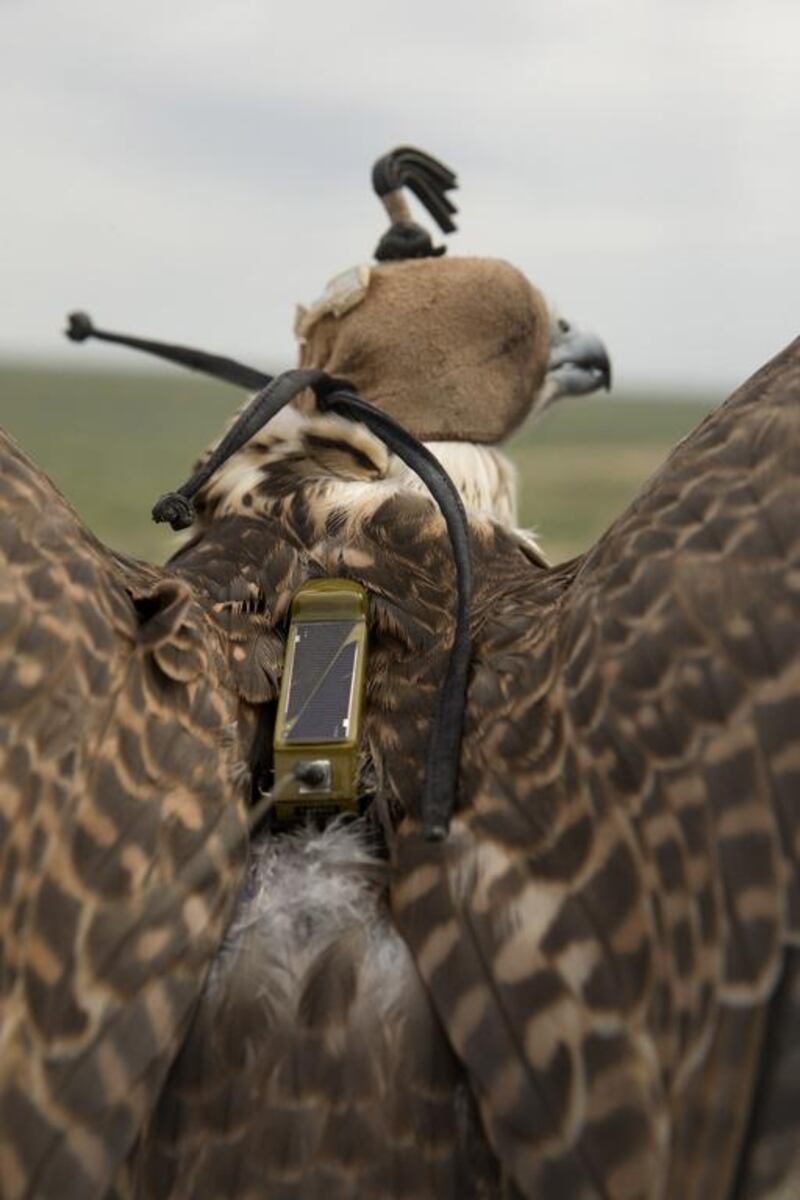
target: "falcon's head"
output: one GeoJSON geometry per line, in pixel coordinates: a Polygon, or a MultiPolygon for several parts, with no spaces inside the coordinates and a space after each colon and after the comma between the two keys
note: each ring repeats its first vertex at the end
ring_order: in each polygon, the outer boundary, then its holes
{"type": "Polygon", "coordinates": [[[376,263],[355,267],[331,280],[318,302],[298,308],[296,326],[303,383],[297,370],[275,380],[280,399],[262,392],[270,377],[225,357],[97,329],[85,313],[72,313],[66,334],[77,342],[93,337],[142,349],[250,389],[261,389],[205,457],[191,479],[157,503],[153,516],[180,529],[237,512],[252,517],[295,488],[318,500],[336,490],[340,506],[380,503],[386,488],[423,487],[413,472],[364,426],[324,412],[331,387],[354,394],[361,411],[346,414],[373,428],[389,418],[429,449],[449,474],[467,508],[512,525],[517,514],[514,469],[499,447],[527,420],[534,418],[562,397],[610,387],[611,366],[603,342],[562,318],[518,268],[498,259],[448,257],[412,219],[402,188],[409,186],[445,232],[453,231],[455,207],[447,194],[457,183],[450,169],[417,149],[402,147],[377,161],[372,180],[393,222],[376,249],[376,263]],[[384,484],[368,494],[344,484],[384,484]]]}
{"type": "MultiPolygon", "coordinates": [[[[372,179],[393,221],[376,250],[376,263],[357,266],[334,277],[316,302],[298,308],[295,325],[301,368],[317,368],[349,383],[363,399],[394,418],[437,456],[453,479],[466,505],[510,525],[516,518],[515,470],[500,448],[515,431],[563,397],[610,387],[611,366],[603,342],[563,318],[517,268],[499,259],[443,257],[444,248],[435,248],[428,233],[413,221],[401,188],[406,185],[420,198],[445,232],[452,232],[455,208],[446,193],[457,184],[453,172],[421,152],[404,146],[378,161],[372,179]]],[[[393,485],[420,486],[413,474],[386,453],[372,433],[319,414],[313,394],[305,393],[294,405],[304,419],[288,413],[259,434],[215,480],[207,496],[230,513],[244,495],[252,503],[255,474],[274,454],[304,462],[311,478],[324,466],[341,481],[392,480],[393,485]]]]}

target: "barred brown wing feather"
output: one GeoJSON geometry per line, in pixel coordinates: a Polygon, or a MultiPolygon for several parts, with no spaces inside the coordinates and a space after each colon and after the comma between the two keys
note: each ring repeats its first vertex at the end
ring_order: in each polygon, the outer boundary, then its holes
{"type": "Polygon", "coordinates": [[[219,634],[196,602],[190,586],[174,574],[115,557],[90,535],[61,496],[6,436],[0,443],[0,1064],[0,1174],[4,1197],[102,1197],[136,1137],[176,1051],[242,880],[246,828],[242,803],[231,777],[238,753],[227,733],[237,713],[219,634]]]}
{"type": "Polygon", "coordinates": [[[520,583],[503,596],[476,542],[479,624],[462,770],[463,806],[447,843],[431,847],[411,819],[399,831],[393,909],[456,1052],[468,1068],[491,1143],[519,1189],[527,1196],[648,1196],[708,1194],[707,1150],[713,1146],[719,1183],[733,1180],[751,1129],[749,1116],[770,1043],[763,1040],[764,1015],[790,945],[798,936],[800,810],[800,340],[755,376],[675,451],[638,500],[584,559],[551,573],[520,567],[520,583]]]}
{"type": "Polygon", "coordinates": [[[736,1200],[775,1200],[778,1196],[787,1199],[800,1193],[800,1141],[797,1124],[800,1107],[800,950],[791,947],[781,981],[768,1006],[757,1088],[739,1166],[739,1190],[736,1200]]]}

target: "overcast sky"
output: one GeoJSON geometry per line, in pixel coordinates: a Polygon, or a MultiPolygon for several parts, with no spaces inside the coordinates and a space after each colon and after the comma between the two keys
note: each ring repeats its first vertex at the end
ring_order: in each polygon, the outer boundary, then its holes
{"type": "MultiPolygon", "coordinates": [[[[520,266],[568,316],[605,337],[620,383],[735,385],[800,331],[800,2],[789,0],[392,0],[283,0],[0,0],[0,353],[64,354],[59,332],[65,311],[82,306],[108,327],[184,341],[249,358],[256,365],[291,365],[293,304],[314,299],[329,276],[369,256],[387,221],[368,184],[372,160],[397,143],[417,143],[457,169],[459,228],[449,252],[503,256],[520,266]]],[[[82,362],[104,360],[100,349],[73,349],[82,362]]],[[[115,364],[135,361],[118,350],[115,364]]]]}

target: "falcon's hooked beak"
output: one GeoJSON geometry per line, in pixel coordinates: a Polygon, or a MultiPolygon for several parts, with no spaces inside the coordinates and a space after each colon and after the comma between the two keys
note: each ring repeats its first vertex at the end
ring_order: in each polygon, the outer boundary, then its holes
{"type": "Polygon", "coordinates": [[[538,406],[540,410],[566,395],[588,394],[602,388],[609,390],[611,386],[611,365],[605,346],[596,335],[580,330],[564,319],[556,316],[552,321],[549,357],[542,400],[538,406]]]}

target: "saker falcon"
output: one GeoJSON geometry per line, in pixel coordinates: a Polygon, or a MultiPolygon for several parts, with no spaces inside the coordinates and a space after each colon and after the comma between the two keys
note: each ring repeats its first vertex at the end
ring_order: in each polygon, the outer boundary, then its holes
{"type": "MultiPolygon", "coordinates": [[[[374,267],[357,270],[298,316],[302,368],[265,386],[183,488],[161,499],[156,512],[191,531],[166,567],[148,566],[103,547],[10,437],[3,437],[0,490],[0,1195],[18,1197],[696,1197],[790,1196],[800,1180],[800,897],[800,339],[767,365],[687,438],[590,552],[554,568],[513,524],[513,482],[497,443],[562,389],[589,391],[609,379],[602,345],[563,326],[518,271],[490,260],[442,259],[402,205],[401,186],[409,182],[446,229],[453,177],[427,156],[403,148],[375,171],[393,221],[374,267]],[[292,599],[311,580],[349,580],[367,595],[369,638],[355,816],[280,824],[273,736],[292,599]],[[400,432],[392,417],[439,452],[457,488],[400,432]]],[[[216,368],[246,383],[239,365],[216,359],[216,368]]],[[[80,317],[74,335],[101,334],[80,317]]]]}

